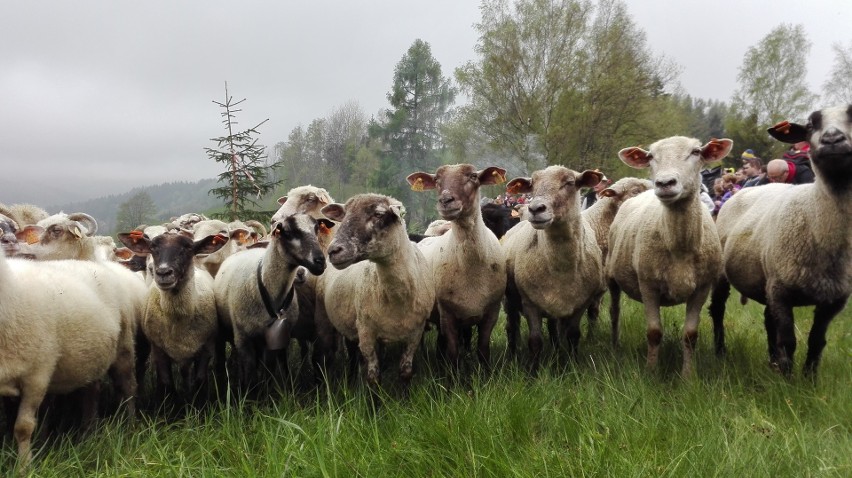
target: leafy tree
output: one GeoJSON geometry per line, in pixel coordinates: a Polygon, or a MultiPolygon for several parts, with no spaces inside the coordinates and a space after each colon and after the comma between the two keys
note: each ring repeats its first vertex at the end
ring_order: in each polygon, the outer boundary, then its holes
{"type": "Polygon", "coordinates": [[[216,148],[204,148],[209,158],[226,166],[226,171],[218,175],[218,182],[226,185],[211,189],[209,193],[223,200],[226,207],[226,212],[213,214],[217,217],[230,221],[238,219],[246,220],[253,219],[265,221],[272,212],[256,210],[260,207],[257,200],[274,189],[282,180],[270,180],[271,168],[278,166],[279,162],[268,165],[264,146],[258,144],[255,136],[260,134],[258,129],[266,120],[253,127],[240,131],[233,131],[237,123],[235,114],[243,110],[236,108],[246,100],[244,99],[235,102],[229,94],[226,81],[224,102],[213,101],[223,110],[221,114],[227,135],[211,139],[217,143],[216,148]]]}
{"type": "Polygon", "coordinates": [[[780,120],[801,118],[811,111],[817,98],[808,88],[806,82],[807,60],[811,46],[802,25],[781,24],[764,37],[758,44],[749,48],[745,55],[738,75],[739,87],[734,94],[731,105],[734,114],[739,120],[747,122],[754,116],[757,127],[765,133],[765,129],[780,120]]]}
{"type": "Polygon", "coordinates": [[[116,216],[116,223],[115,232],[121,232],[130,231],[140,225],[156,222],[157,208],[149,193],[145,191],[139,191],[128,199],[120,204],[116,216]]]}
{"type": "MultiPolygon", "coordinates": [[[[480,36],[477,48],[480,58],[456,70],[456,79],[471,101],[456,124],[476,127],[496,151],[504,151],[521,160],[527,173],[546,164],[561,163],[577,168],[604,166],[608,162],[617,163],[614,152],[620,147],[651,135],[649,127],[654,101],[664,96],[664,89],[677,73],[669,63],[655,58],[647,47],[643,32],[634,24],[621,0],[588,1],[584,0],[520,0],[512,4],[507,0],[486,0],[482,7],[482,22],[476,26],[480,36]]],[[[454,149],[464,136],[454,130],[454,149]]]]}
{"type": "Polygon", "coordinates": [[[828,78],[823,86],[825,101],[827,105],[842,104],[852,104],[852,42],[845,49],[840,43],[832,44],[835,56],[834,64],[828,78]]]}

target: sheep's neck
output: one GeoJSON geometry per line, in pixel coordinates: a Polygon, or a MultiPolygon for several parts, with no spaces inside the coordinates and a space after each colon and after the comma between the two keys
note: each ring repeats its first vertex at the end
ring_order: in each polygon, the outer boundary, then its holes
{"type": "Polygon", "coordinates": [[[483,233],[492,234],[486,227],[478,207],[470,216],[462,217],[455,220],[451,221],[451,229],[454,237],[460,242],[478,242],[483,233]]]}
{"type": "Polygon", "coordinates": [[[702,211],[699,209],[703,207],[697,194],[693,198],[665,208],[661,218],[661,226],[660,231],[667,231],[660,237],[668,250],[674,252],[691,252],[699,249],[703,236],[702,211]]]}
{"type": "Polygon", "coordinates": [[[820,182],[816,182],[812,190],[813,200],[808,203],[818,205],[819,212],[818,217],[819,224],[811,228],[811,233],[820,247],[833,248],[840,248],[845,251],[852,247],[852,197],[852,189],[840,195],[832,193],[828,186],[820,182]]]}
{"type": "Polygon", "coordinates": [[[276,244],[270,244],[267,248],[262,259],[261,276],[262,284],[267,290],[273,304],[280,304],[293,284],[298,266],[289,262],[285,256],[276,244]]]}
{"type": "Polygon", "coordinates": [[[195,267],[191,265],[183,281],[173,288],[160,293],[160,303],[164,310],[171,310],[174,312],[173,316],[175,319],[186,318],[192,318],[194,315],[196,302],[195,291],[195,267]]]}
{"type": "Polygon", "coordinates": [[[410,302],[409,297],[417,291],[418,281],[422,279],[414,266],[417,262],[415,247],[408,239],[406,234],[396,241],[393,254],[374,260],[380,284],[386,285],[382,288],[382,294],[391,302],[406,303],[410,302]]]}

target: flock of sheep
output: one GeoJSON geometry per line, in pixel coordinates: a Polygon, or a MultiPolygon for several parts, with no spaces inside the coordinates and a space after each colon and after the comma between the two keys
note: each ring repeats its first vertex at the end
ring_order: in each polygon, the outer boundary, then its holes
{"type": "MultiPolygon", "coordinates": [[[[380,384],[379,345],[386,342],[404,343],[398,377],[406,384],[425,329],[437,325],[439,354],[452,366],[459,366],[460,351],[470,343],[475,326],[479,361],[489,365],[490,337],[504,306],[509,350],[514,353],[520,334],[520,315],[527,319],[529,352],[534,374],[543,345],[542,325],[547,324],[554,344],[566,339],[569,353],[577,355],[583,313],[597,321],[602,294],[610,290],[613,344],[618,342],[620,292],[645,305],[649,368],[656,366],[661,340],[660,307],[686,303],[682,375],[690,376],[701,308],[710,294],[716,353],[725,353],[723,315],[731,284],[746,297],[766,305],[765,318],[770,362],[789,375],[796,346],[792,307],[816,305],[804,371],[815,373],[830,320],[842,310],[852,289],[852,105],[814,112],[806,125],[780,123],[768,132],[787,144],[808,140],[817,181],[804,186],[774,184],[742,190],[724,205],[715,223],[699,199],[701,166],[724,158],[732,148],[731,140],[670,137],[644,148],[621,149],[619,158],[633,168],[650,168],[650,181],[626,177],[605,190],[594,207],[581,212],[579,190],[599,183],[602,173],[553,166],[507,183],[507,192],[532,194],[520,223],[499,239],[483,224],[479,186],[505,182],[505,171],[494,166],[479,170],[468,164],[441,166],[435,173],[417,172],[407,178],[414,190],[436,190],[443,230],[414,244],[407,236],[404,205],[387,195],[361,194],[336,204],[324,189],[302,185],[281,198],[269,234],[258,224],[226,223],[190,213],[161,226],[142,226],[118,237],[127,248],[116,248],[110,237],[97,236],[97,223],[85,213],[51,215],[32,207],[0,208],[0,395],[19,400],[14,429],[20,461],[29,463],[37,410],[46,395],[93,389],[108,374],[132,416],[140,382],[150,364],[155,373],[155,396],[206,397],[211,375],[226,383],[226,366],[232,362],[239,389],[246,390],[258,381],[258,360],[286,367],[286,346],[295,339],[304,355],[312,347],[314,364],[331,367],[339,343],[346,343],[352,370],[363,360],[366,380],[372,387],[380,384]],[[180,388],[172,375],[180,372],[180,388]]],[[[95,416],[97,401],[82,403],[84,423],[95,416]]]]}

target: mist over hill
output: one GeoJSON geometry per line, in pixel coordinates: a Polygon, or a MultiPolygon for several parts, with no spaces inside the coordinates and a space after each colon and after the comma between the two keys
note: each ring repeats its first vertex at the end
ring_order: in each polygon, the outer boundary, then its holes
{"type": "Polygon", "coordinates": [[[58,203],[46,207],[47,211],[51,213],[62,211],[67,213],[84,212],[94,217],[98,223],[98,234],[113,234],[116,222],[116,215],[120,205],[141,191],[147,192],[155,204],[157,209],[156,218],[165,221],[172,217],[188,212],[204,212],[221,205],[220,200],[208,194],[208,191],[216,185],[216,179],[212,178],[192,182],[182,181],[170,182],[157,185],[133,188],[124,193],[111,195],[82,201],[58,203]]]}

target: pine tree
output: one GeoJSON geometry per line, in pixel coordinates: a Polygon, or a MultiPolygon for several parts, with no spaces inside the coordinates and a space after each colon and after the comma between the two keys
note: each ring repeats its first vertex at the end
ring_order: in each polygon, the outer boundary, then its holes
{"type": "Polygon", "coordinates": [[[235,102],[228,92],[228,86],[225,82],[225,102],[213,101],[223,110],[221,114],[228,135],[210,139],[218,145],[214,148],[205,148],[208,157],[227,166],[225,171],[218,175],[218,182],[226,185],[211,189],[209,193],[223,200],[227,211],[213,216],[227,221],[256,219],[262,221],[267,221],[274,211],[260,211],[258,201],[282,182],[284,178],[273,181],[270,173],[281,161],[269,165],[266,161],[267,157],[264,146],[257,144],[258,128],[265,123],[267,119],[253,127],[242,131],[234,132],[235,127],[238,123],[235,115],[243,110],[236,108],[246,100],[244,99],[235,102]]]}

